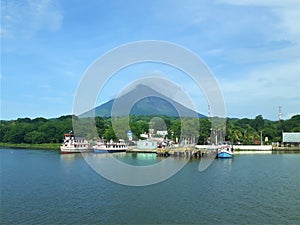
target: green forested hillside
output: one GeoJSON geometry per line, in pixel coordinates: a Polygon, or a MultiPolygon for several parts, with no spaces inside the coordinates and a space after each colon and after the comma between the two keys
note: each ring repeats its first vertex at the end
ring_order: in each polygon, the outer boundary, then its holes
{"type": "Polygon", "coordinates": [[[294,115],[291,119],[278,121],[272,121],[264,119],[261,115],[255,117],[255,119],[249,119],[245,118],[241,119],[227,119],[227,131],[226,135],[228,139],[235,143],[239,141],[244,144],[253,144],[256,140],[260,140],[260,136],[262,131],[263,140],[268,136],[268,143],[275,142],[282,142],[282,132],[300,132],[300,115],[294,115]]]}
{"type": "Polygon", "coordinates": [[[37,118],[33,119],[27,118],[21,118],[14,120],[6,121],[2,120],[0,126],[0,142],[11,143],[30,143],[34,144],[47,143],[58,143],[62,142],[64,132],[69,132],[72,128],[72,116],[61,116],[61,117],[54,119],[37,118]]]}
{"type": "MultiPolygon", "coordinates": [[[[64,134],[72,130],[72,116],[68,115],[53,119],[37,118],[33,119],[27,118],[21,118],[14,120],[6,121],[2,120],[0,124],[0,143],[12,143],[16,144],[21,143],[35,144],[46,143],[61,143],[64,137],[64,134]]],[[[227,126],[226,139],[232,141],[233,143],[254,144],[260,139],[261,131],[264,138],[268,136],[268,143],[275,142],[281,142],[282,132],[300,132],[300,115],[294,115],[291,119],[279,121],[272,121],[264,119],[260,115],[252,119],[245,118],[241,119],[227,118],[227,126]]],[[[129,124],[135,138],[138,138],[140,134],[148,131],[150,120],[154,117],[150,116],[130,116],[129,124]]],[[[116,137],[113,129],[111,125],[111,118],[96,117],[95,119],[98,135],[106,139],[115,139],[116,137]]],[[[188,127],[185,128],[181,126],[180,118],[176,117],[158,116],[164,120],[165,127],[169,132],[169,138],[180,137],[181,131],[188,130],[188,127]]],[[[201,144],[205,144],[210,134],[210,130],[211,124],[209,118],[199,118],[200,129],[198,143],[201,144]]]]}

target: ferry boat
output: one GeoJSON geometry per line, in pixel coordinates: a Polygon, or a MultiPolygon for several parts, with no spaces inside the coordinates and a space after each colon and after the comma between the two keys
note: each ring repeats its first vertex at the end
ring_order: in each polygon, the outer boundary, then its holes
{"type": "Polygon", "coordinates": [[[232,158],[233,156],[233,149],[232,145],[228,142],[224,141],[224,142],[219,143],[217,154],[217,158],[232,158]]]}
{"type": "Polygon", "coordinates": [[[128,145],[123,139],[119,139],[119,141],[118,142],[114,142],[113,140],[108,141],[102,140],[98,141],[94,147],[93,145],[93,149],[95,153],[109,153],[122,152],[126,152],[127,148],[128,150],[128,145]]]}
{"type": "Polygon", "coordinates": [[[60,150],[61,154],[70,153],[81,153],[90,152],[93,150],[87,140],[83,137],[78,137],[76,136],[71,132],[64,135],[64,141],[60,147],[60,150]]]}

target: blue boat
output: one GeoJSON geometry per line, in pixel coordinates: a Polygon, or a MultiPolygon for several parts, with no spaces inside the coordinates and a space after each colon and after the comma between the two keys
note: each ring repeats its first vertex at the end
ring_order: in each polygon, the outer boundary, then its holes
{"type": "Polygon", "coordinates": [[[233,157],[233,153],[228,151],[223,151],[219,152],[217,157],[220,158],[232,158],[233,157]]]}
{"type": "Polygon", "coordinates": [[[233,148],[231,144],[229,143],[231,142],[223,142],[219,143],[219,144],[217,156],[217,158],[232,158],[233,156],[233,148]]]}

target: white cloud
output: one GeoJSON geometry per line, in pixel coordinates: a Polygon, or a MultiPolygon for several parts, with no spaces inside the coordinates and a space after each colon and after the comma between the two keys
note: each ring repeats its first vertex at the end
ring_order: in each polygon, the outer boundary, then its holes
{"type": "Polygon", "coordinates": [[[220,3],[229,4],[239,6],[254,6],[263,7],[267,8],[276,14],[280,18],[280,22],[274,25],[278,28],[278,31],[273,38],[280,40],[282,39],[287,40],[287,39],[296,41],[295,40],[299,41],[300,35],[300,2],[297,0],[263,0],[265,1],[257,0],[218,0],[215,2],[220,3]]]}
{"type": "Polygon", "coordinates": [[[175,21],[178,25],[175,29],[188,34],[177,39],[185,45],[192,46],[194,50],[210,57],[216,57],[220,56],[224,59],[239,63],[260,62],[269,62],[275,60],[285,60],[291,58],[299,57],[300,47],[300,1],[294,0],[289,0],[285,1],[279,0],[268,0],[264,1],[258,0],[216,0],[214,1],[189,1],[183,6],[181,1],[173,4],[171,12],[167,14],[161,12],[162,16],[161,21],[170,20],[175,21]]]}
{"type": "Polygon", "coordinates": [[[299,112],[300,104],[300,83],[299,76],[300,72],[299,61],[297,60],[287,63],[283,63],[278,65],[270,64],[258,67],[254,70],[250,71],[246,74],[242,75],[234,80],[224,80],[220,81],[221,86],[224,94],[229,114],[232,116],[239,115],[237,116],[246,115],[256,115],[261,114],[273,119],[275,119],[277,115],[274,111],[276,111],[278,106],[282,105],[287,111],[287,113],[299,112]]]}
{"type": "Polygon", "coordinates": [[[223,56],[225,59],[240,64],[251,63],[255,62],[256,63],[260,63],[262,62],[265,63],[278,61],[276,62],[282,62],[296,59],[300,57],[300,45],[298,44],[288,44],[280,47],[280,43],[273,43],[270,47],[248,48],[237,48],[227,52],[228,54],[223,56]]]}
{"type": "MultiPolygon", "coordinates": [[[[227,80],[223,83],[224,91],[228,93],[237,93],[248,92],[249,94],[261,97],[279,97],[292,98],[298,96],[299,98],[299,88],[300,84],[299,75],[300,72],[299,61],[295,61],[288,63],[282,64],[277,66],[273,64],[265,65],[262,67],[258,67],[254,70],[250,71],[246,74],[242,75],[235,80],[227,80]]],[[[244,97],[243,95],[238,97],[244,97]]]]}
{"type": "Polygon", "coordinates": [[[262,114],[276,120],[278,107],[280,105],[285,109],[288,116],[296,113],[300,113],[300,82],[299,78],[300,70],[299,62],[300,56],[300,2],[292,0],[283,1],[279,0],[268,0],[264,1],[256,0],[246,0],[242,1],[232,0],[218,0],[217,3],[226,4],[238,7],[258,7],[271,13],[275,16],[273,22],[268,21],[264,26],[269,25],[265,29],[265,36],[260,45],[241,48],[235,48],[228,52],[225,57],[227,62],[233,62],[237,64],[247,64],[251,63],[251,67],[246,69],[243,73],[239,71],[240,75],[230,79],[220,81],[228,107],[228,112],[232,115],[255,115],[262,114]]]}
{"type": "Polygon", "coordinates": [[[61,28],[63,17],[62,12],[58,6],[55,1],[45,0],[29,0],[20,2],[16,1],[7,1],[1,4],[2,19],[1,36],[3,38],[30,38],[34,36],[37,32],[41,30],[51,31],[55,31],[61,28]]]}

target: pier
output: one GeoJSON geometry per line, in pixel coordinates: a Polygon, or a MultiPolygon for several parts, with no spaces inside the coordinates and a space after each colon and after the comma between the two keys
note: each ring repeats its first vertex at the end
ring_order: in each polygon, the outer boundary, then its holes
{"type": "Polygon", "coordinates": [[[157,149],[139,149],[135,147],[130,147],[125,151],[128,153],[157,153],[157,149]]]}
{"type": "Polygon", "coordinates": [[[205,153],[206,155],[207,150],[202,149],[198,149],[189,147],[186,148],[182,147],[183,148],[164,149],[157,149],[157,156],[164,157],[172,156],[177,157],[194,158],[201,158],[205,153]]]}
{"type": "Polygon", "coordinates": [[[198,149],[194,147],[178,147],[174,148],[166,148],[146,149],[130,148],[125,152],[132,153],[155,153],[160,157],[165,157],[172,156],[176,157],[195,158],[200,158],[205,154],[207,153],[207,149],[198,149]]]}
{"type": "MultiPolygon", "coordinates": [[[[167,157],[172,156],[172,157],[195,158],[200,158],[208,154],[214,153],[217,150],[210,148],[213,146],[203,145],[194,145],[196,146],[180,147],[168,147],[164,148],[146,149],[139,149],[134,146],[128,148],[126,152],[129,153],[155,153],[159,157],[167,157]]],[[[299,147],[291,148],[276,147],[269,145],[233,145],[234,154],[272,154],[272,152],[283,151],[299,151],[299,147]]]]}

